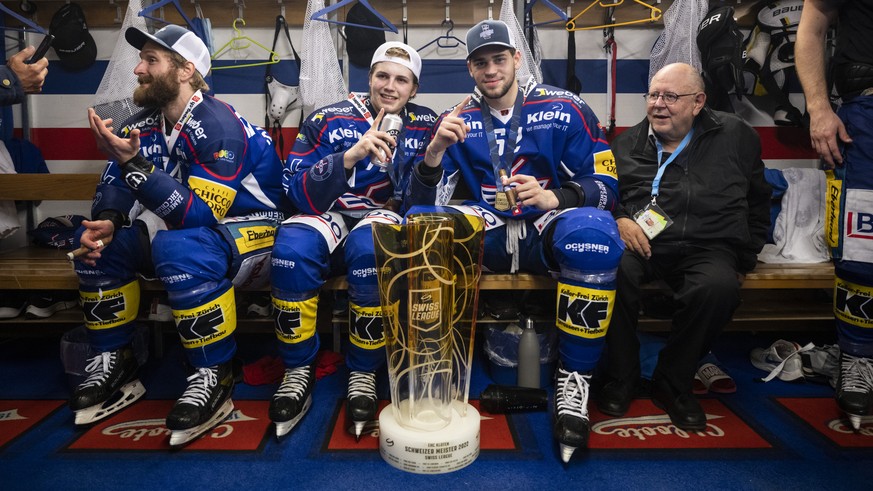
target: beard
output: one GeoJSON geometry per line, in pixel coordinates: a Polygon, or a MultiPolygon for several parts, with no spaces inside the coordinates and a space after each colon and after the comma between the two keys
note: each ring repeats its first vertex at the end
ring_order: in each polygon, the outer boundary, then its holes
{"type": "Polygon", "coordinates": [[[171,73],[155,76],[146,76],[138,78],[140,85],[134,90],[133,97],[134,103],[138,106],[146,108],[160,108],[167,105],[178,97],[180,93],[180,88],[178,84],[171,79],[171,73]]]}
{"type": "Polygon", "coordinates": [[[492,100],[496,100],[501,98],[507,94],[512,87],[513,79],[509,79],[505,80],[503,84],[499,86],[492,89],[488,89],[481,86],[478,87],[483,96],[488,99],[492,100]]]}

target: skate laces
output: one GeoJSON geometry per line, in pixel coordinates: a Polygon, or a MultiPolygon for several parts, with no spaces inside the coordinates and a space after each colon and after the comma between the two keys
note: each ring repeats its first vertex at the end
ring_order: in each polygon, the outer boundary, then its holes
{"type": "Polygon", "coordinates": [[[588,419],[588,407],[589,381],[592,375],[583,375],[574,371],[572,373],[559,368],[559,376],[557,381],[556,394],[556,403],[558,416],[563,415],[570,415],[585,419],[588,419]]]}
{"type": "Polygon", "coordinates": [[[853,391],[868,392],[873,391],[873,366],[870,359],[865,357],[857,357],[844,353],[841,362],[842,377],[841,390],[846,391],[853,391]]]}
{"type": "Polygon", "coordinates": [[[363,371],[352,371],[349,376],[348,391],[348,398],[351,399],[354,397],[366,397],[370,399],[376,399],[376,386],[375,373],[363,371]]]}
{"type": "Polygon", "coordinates": [[[102,384],[108,377],[109,372],[117,356],[116,352],[103,352],[89,359],[86,371],[89,375],[81,385],[80,387],[96,386],[102,384]]]}
{"type": "Polygon", "coordinates": [[[283,379],[277,391],[274,395],[274,399],[282,397],[287,397],[301,400],[309,384],[310,367],[306,366],[292,369],[286,369],[284,373],[283,379]]]}
{"type": "Polygon", "coordinates": [[[218,382],[218,367],[209,367],[207,368],[198,368],[197,371],[187,378],[189,385],[178,401],[178,404],[188,404],[198,406],[205,406],[210,394],[210,389],[216,386],[218,382]]]}

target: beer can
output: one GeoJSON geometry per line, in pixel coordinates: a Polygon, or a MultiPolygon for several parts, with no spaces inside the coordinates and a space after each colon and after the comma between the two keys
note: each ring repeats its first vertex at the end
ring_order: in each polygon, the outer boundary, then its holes
{"type": "MultiPolygon", "coordinates": [[[[403,125],[403,119],[399,116],[395,114],[385,114],[382,119],[379,129],[393,137],[396,141],[399,135],[403,125]]],[[[381,159],[372,159],[372,162],[381,168],[379,169],[384,172],[386,168],[387,155],[386,157],[382,151],[383,155],[381,159]]],[[[395,148],[393,145],[392,150],[395,148]]]]}

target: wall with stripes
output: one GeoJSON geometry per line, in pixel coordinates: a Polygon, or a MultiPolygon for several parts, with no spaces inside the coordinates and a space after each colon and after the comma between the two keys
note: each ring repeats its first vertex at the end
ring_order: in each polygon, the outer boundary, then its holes
{"type": "MultiPolygon", "coordinates": [[[[56,63],[50,65],[50,72],[42,94],[30,96],[28,108],[32,140],[41,150],[52,172],[100,172],[105,161],[95,147],[87,125],[86,113],[109,62],[115,45],[119,41],[119,29],[100,28],[91,30],[98,47],[98,62],[82,72],[66,72],[56,63]]],[[[645,105],[641,95],[647,90],[650,49],[661,30],[650,28],[617,28],[615,34],[617,49],[616,105],[615,114],[617,132],[635,124],[645,116],[645,105]]],[[[440,48],[432,45],[420,52],[423,59],[421,86],[416,101],[439,112],[459,102],[473,87],[466,69],[464,48],[440,48]]],[[[801,129],[775,126],[771,117],[744,102],[738,112],[760,132],[763,145],[763,158],[769,167],[782,168],[794,166],[812,167],[816,165],[807,134],[801,129]]],[[[582,96],[602,120],[607,114],[607,64],[601,31],[576,31],[576,73],[582,82],[582,96]]],[[[264,124],[265,98],[263,92],[264,66],[213,71],[212,82],[216,96],[230,103],[245,117],[256,124],[264,124]]],[[[562,85],[566,77],[567,32],[561,28],[541,27],[539,31],[544,61],[542,66],[546,83],[562,85]]],[[[296,70],[288,43],[281,38],[277,50],[283,60],[272,68],[280,82],[292,84],[296,81],[296,70]]],[[[246,50],[227,53],[214,63],[220,65],[241,65],[265,59],[264,52],[253,47],[246,50]]],[[[408,43],[418,49],[445,32],[437,28],[418,27],[409,29],[408,43]]],[[[44,216],[76,210],[86,215],[87,204],[44,204],[39,213],[44,216]]],[[[366,91],[366,70],[346,67],[351,90],[366,91]]],[[[273,28],[245,29],[244,34],[269,47],[273,39],[273,28]]],[[[300,116],[298,111],[287,114],[284,124],[285,142],[293,141],[300,116]]],[[[214,46],[222,46],[233,35],[230,27],[213,26],[214,46]]],[[[803,97],[795,82],[791,98],[798,107],[803,107],[803,97]]],[[[292,29],[291,37],[300,52],[302,29],[292,29]]],[[[461,38],[469,26],[456,26],[454,33],[461,38]]],[[[387,40],[402,40],[401,36],[388,32],[387,40]]]]}

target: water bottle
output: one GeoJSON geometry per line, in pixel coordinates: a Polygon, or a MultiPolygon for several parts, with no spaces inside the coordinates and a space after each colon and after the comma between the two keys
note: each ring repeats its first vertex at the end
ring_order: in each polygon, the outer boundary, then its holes
{"type": "Polygon", "coordinates": [[[540,348],[539,341],[532,318],[527,318],[519,341],[518,352],[518,374],[517,385],[521,387],[536,388],[540,388],[540,348]]]}

